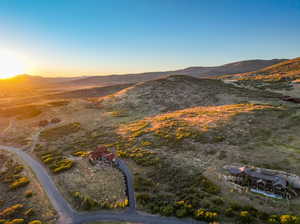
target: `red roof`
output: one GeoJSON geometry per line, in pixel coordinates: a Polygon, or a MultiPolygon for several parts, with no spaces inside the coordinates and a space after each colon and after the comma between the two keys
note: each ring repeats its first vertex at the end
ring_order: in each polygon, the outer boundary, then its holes
{"type": "Polygon", "coordinates": [[[109,152],[106,147],[102,146],[98,146],[95,151],[90,153],[90,157],[94,160],[96,160],[102,158],[106,158],[108,160],[113,161],[116,157],[113,153],[109,152]]]}

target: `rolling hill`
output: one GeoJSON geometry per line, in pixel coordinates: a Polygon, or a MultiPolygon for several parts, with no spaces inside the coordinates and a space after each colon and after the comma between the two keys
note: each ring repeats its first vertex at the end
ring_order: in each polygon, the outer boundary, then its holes
{"type": "Polygon", "coordinates": [[[187,75],[199,78],[213,77],[218,75],[242,73],[254,71],[272,65],[285,61],[285,59],[275,59],[271,60],[250,60],[231,63],[219,66],[209,67],[191,67],[174,71],[152,72],[132,74],[98,76],[78,77],[57,77],[51,78],[38,76],[24,75],[20,75],[13,78],[0,80],[0,84],[1,92],[0,97],[11,96],[23,96],[29,91],[33,94],[38,94],[42,91],[44,95],[44,90],[50,91],[57,90],[63,91],[70,90],[75,90],[83,88],[100,87],[142,82],[168,76],[169,75],[187,75]]]}
{"type": "Polygon", "coordinates": [[[110,85],[126,83],[131,83],[142,82],[163,77],[170,75],[186,75],[193,76],[197,78],[203,78],[220,75],[229,74],[234,74],[248,72],[253,71],[272,65],[276,64],[280,62],[285,61],[285,59],[273,59],[271,60],[253,60],[241,61],[227,64],[219,66],[209,67],[190,67],[183,69],[172,71],[156,72],[152,72],[132,74],[115,75],[103,76],[94,76],[68,82],[68,85],[83,86],[106,85],[110,85]]]}
{"type": "Polygon", "coordinates": [[[158,114],[159,113],[177,110],[195,106],[201,106],[222,105],[242,102],[249,99],[270,98],[277,97],[277,94],[259,91],[255,91],[239,88],[229,84],[226,84],[219,80],[209,79],[200,79],[189,76],[181,75],[173,75],[170,76],[144,82],[139,83],[124,89],[114,94],[99,99],[99,103],[110,110],[117,111],[129,111],[133,112],[137,115],[140,114],[141,116],[158,114]]]}
{"type": "Polygon", "coordinates": [[[230,80],[235,81],[235,84],[241,86],[262,89],[268,89],[277,91],[291,91],[287,94],[291,94],[297,96],[300,94],[298,92],[299,86],[296,84],[299,83],[300,75],[300,57],[293,59],[285,61],[279,63],[256,71],[232,75],[219,76],[217,78],[225,80],[230,80]]]}

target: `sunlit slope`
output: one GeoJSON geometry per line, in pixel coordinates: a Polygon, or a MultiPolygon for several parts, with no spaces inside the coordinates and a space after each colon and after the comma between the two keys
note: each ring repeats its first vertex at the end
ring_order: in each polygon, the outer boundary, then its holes
{"type": "Polygon", "coordinates": [[[279,63],[254,72],[244,74],[240,79],[243,80],[248,80],[246,79],[254,80],[271,81],[294,80],[298,78],[300,78],[300,57],[298,58],[297,58],[279,63]]]}
{"type": "Polygon", "coordinates": [[[196,106],[201,106],[220,105],[238,103],[249,99],[266,98],[272,98],[278,96],[267,92],[257,91],[253,91],[236,87],[228,84],[226,84],[219,80],[199,79],[193,77],[181,75],[175,75],[164,78],[149,81],[140,83],[125,89],[119,92],[104,98],[100,98],[99,103],[102,106],[113,111],[129,111],[132,113],[143,115],[150,115],[196,106]]]}

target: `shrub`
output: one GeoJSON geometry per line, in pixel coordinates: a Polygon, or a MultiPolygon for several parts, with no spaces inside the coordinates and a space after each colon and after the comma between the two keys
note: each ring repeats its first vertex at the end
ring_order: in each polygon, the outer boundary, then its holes
{"type": "Polygon", "coordinates": [[[83,151],[75,151],[77,152],[73,152],[72,155],[80,157],[87,157],[89,154],[89,152],[83,151]]]}
{"type": "Polygon", "coordinates": [[[28,198],[32,197],[33,196],[33,192],[31,191],[26,191],[25,193],[25,197],[28,198]]]}
{"type": "Polygon", "coordinates": [[[179,217],[184,217],[188,215],[188,212],[186,208],[185,207],[181,207],[183,208],[178,208],[180,209],[176,210],[176,216],[179,217]]]}
{"type": "Polygon", "coordinates": [[[32,221],[31,221],[27,224],[42,224],[42,222],[38,220],[34,220],[32,221]]]}
{"type": "Polygon", "coordinates": [[[252,223],[254,219],[253,215],[252,217],[250,213],[251,212],[245,211],[241,211],[238,217],[238,222],[241,223],[245,224],[252,223]]]}
{"type": "Polygon", "coordinates": [[[12,220],[4,223],[7,224],[22,224],[26,221],[23,219],[14,219],[12,220]]]}
{"type": "Polygon", "coordinates": [[[51,168],[54,173],[58,173],[69,169],[73,167],[74,163],[72,160],[67,159],[63,159],[55,163],[51,168]]]}
{"type": "Polygon", "coordinates": [[[232,208],[227,208],[225,211],[225,216],[230,217],[234,217],[235,215],[235,213],[232,208]]]}
{"type": "Polygon", "coordinates": [[[12,183],[11,183],[9,187],[11,188],[9,189],[15,189],[28,185],[30,181],[29,180],[27,177],[22,177],[18,179],[12,183]]]}
{"type": "Polygon", "coordinates": [[[204,191],[211,194],[216,194],[220,193],[220,187],[215,184],[207,178],[205,176],[201,176],[200,183],[203,188],[204,191]]]}
{"type": "Polygon", "coordinates": [[[34,212],[33,208],[29,208],[31,209],[26,210],[23,214],[28,217],[34,214],[34,212]]]}
{"type": "Polygon", "coordinates": [[[198,209],[197,211],[196,209],[194,216],[195,214],[195,218],[199,220],[206,221],[210,222],[215,221],[218,219],[218,213],[214,212],[207,211],[204,209],[198,209]]]}
{"type": "Polygon", "coordinates": [[[171,205],[167,205],[163,207],[160,209],[160,214],[164,216],[169,216],[173,215],[174,211],[174,207],[171,205]]]}
{"type": "Polygon", "coordinates": [[[16,204],[12,206],[7,208],[2,211],[0,211],[0,217],[5,217],[3,218],[8,217],[13,215],[24,207],[23,206],[22,204],[21,204],[16,204]]]}
{"type": "Polygon", "coordinates": [[[300,222],[300,217],[298,217],[291,215],[281,215],[279,219],[280,220],[280,224],[299,224],[300,222]]]}
{"type": "Polygon", "coordinates": [[[141,144],[143,147],[151,146],[152,144],[152,142],[148,141],[142,141],[141,144]]]}

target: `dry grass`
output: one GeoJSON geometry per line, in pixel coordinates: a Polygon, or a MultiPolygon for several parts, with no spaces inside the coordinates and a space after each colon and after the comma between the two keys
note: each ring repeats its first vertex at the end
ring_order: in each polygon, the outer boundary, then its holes
{"type": "MultiPolygon", "coordinates": [[[[80,192],[80,194],[92,199],[98,202],[108,202],[112,204],[116,202],[125,201],[123,200],[127,199],[125,187],[124,178],[120,171],[114,168],[110,167],[101,168],[97,168],[93,166],[89,163],[87,158],[79,158],[76,162],[76,166],[71,170],[54,176],[55,181],[64,195],[72,204],[76,208],[80,207],[78,203],[74,200],[73,196],[75,192],[80,192]]],[[[98,209],[96,207],[92,209],[98,209]]]]}
{"type": "Polygon", "coordinates": [[[8,221],[14,218],[23,218],[26,222],[39,219],[46,223],[52,224],[56,223],[56,215],[43,189],[32,172],[27,166],[23,166],[20,160],[13,154],[8,153],[0,150],[0,197],[0,214],[2,214],[5,210],[7,211],[11,210],[11,215],[5,216],[5,217],[0,215],[0,218],[4,218],[8,221]],[[19,209],[15,211],[13,209],[15,205],[19,205],[19,209]]]}

